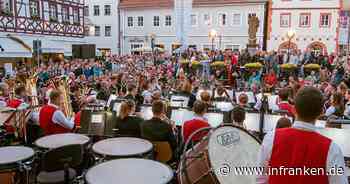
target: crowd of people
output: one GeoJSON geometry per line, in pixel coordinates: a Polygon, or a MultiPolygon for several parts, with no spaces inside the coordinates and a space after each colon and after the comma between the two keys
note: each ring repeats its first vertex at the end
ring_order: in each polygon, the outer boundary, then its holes
{"type": "MultiPolygon", "coordinates": [[[[172,55],[165,53],[159,53],[155,55],[142,53],[120,56],[115,55],[96,59],[68,59],[43,63],[38,67],[29,68],[24,65],[18,67],[10,74],[2,77],[2,83],[0,83],[1,105],[15,108],[33,103],[35,97],[41,106],[39,111],[31,113],[29,122],[39,126],[42,131],[42,135],[48,135],[72,131],[81,127],[81,112],[88,104],[100,102],[109,103],[111,95],[124,100],[121,104],[116,121],[116,128],[121,136],[139,137],[152,141],[168,141],[174,153],[178,152],[186,141],[200,142],[206,134],[201,134],[191,137],[192,133],[201,128],[210,127],[210,123],[204,116],[209,109],[214,107],[213,101],[228,101],[235,105],[232,111],[232,123],[243,128],[247,111],[260,111],[264,104],[264,95],[277,95],[276,106],[270,108],[271,112],[285,111],[287,118],[281,118],[277,124],[277,128],[292,127],[291,119],[299,120],[293,124],[301,129],[311,129],[304,122],[313,122],[319,118],[329,119],[334,118],[350,118],[350,78],[348,74],[350,70],[350,61],[345,56],[332,54],[328,55],[316,54],[310,51],[303,52],[293,51],[290,55],[282,52],[259,52],[253,56],[246,52],[219,51],[203,52],[189,50],[185,53],[172,55]],[[171,96],[175,94],[188,97],[187,108],[192,109],[195,115],[191,120],[184,122],[180,131],[166,115],[167,107],[171,96]],[[61,109],[64,95],[57,87],[63,79],[67,82],[69,102],[75,115],[70,117],[61,109]],[[150,120],[143,120],[139,114],[141,104],[151,104],[153,116],[150,120]],[[35,77],[35,87],[38,92],[35,96],[25,87],[26,79],[35,77]],[[283,71],[280,66],[288,62],[298,67],[292,71],[283,71]],[[316,70],[305,71],[303,66],[310,63],[317,64],[321,67],[316,70]],[[244,64],[257,62],[262,63],[262,68],[248,69],[244,64]],[[251,102],[248,94],[239,92],[253,92],[256,102],[251,102]],[[221,66],[211,65],[217,61],[225,63],[221,66]],[[180,132],[183,142],[179,143],[177,136],[180,132]]],[[[274,143],[272,138],[276,135],[268,135],[263,144],[264,151],[261,158],[261,163],[271,160],[274,167],[282,164],[281,155],[271,148],[274,143]]],[[[290,140],[285,139],[285,135],[299,137],[294,141],[300,141],[304,138],[316,139],[324,144],[323,153],[328,151],[329,141],[323,138],[315,137],[311,134],[301,136],[299,131],[287,131],[276,134],[284,144],[290,140]]],[[[6,132],[14,132],[13,126],[4,123],[6,132]]],[[[338,163],[345,165],[340,158],[341,154],[335,153],[338,163]]],[[[343,178],[330,179],[336,183],[343,183],[343,178]]],[[[276,177],[272,179],[276,184],[283,180],[276,177]]],[[[266,183],[266,178],[261,177],[259,182],[266,183]]],[[[321,163],[314,162],[307,166],[314,166],[321,163]]],[[[311,153],[304,158],[312,159],[311,153]]],[[[317,178],[323,182],[325,178],[317,178]]],[[[174,157],[171,161],[179,159],[174,157]]],[[[311,149],[317,150],[316,146],[311,149]]],[[[288,149],[282,146],[281,149],[288,149]]]]}

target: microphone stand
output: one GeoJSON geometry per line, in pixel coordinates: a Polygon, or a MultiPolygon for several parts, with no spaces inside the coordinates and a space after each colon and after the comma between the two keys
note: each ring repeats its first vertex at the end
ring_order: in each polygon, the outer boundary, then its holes
{"type": "Polygon", "coordinates": [[[261,76],[261,105],[260,112],[259,129],[259,137],[262,141],[264,137],[264,127],[265,121],[264,123],[265,118],[265,114],[268,110],[268,101],[267,97],[264,93],[264,86],[265,88],[264,81],[264,71],[262,71],[261,76]]]}

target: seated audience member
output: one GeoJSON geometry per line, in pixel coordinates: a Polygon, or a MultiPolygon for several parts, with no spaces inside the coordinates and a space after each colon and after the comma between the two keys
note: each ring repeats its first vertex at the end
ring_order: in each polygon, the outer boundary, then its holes
{"type": "MultiPolygon", "coordinates": [[[[298,91],[295,99],[296,115],[296,120],[291,129],[289,128],[275,129],[277,130],[270,132],[265,136],[259,152],[257,167],[268,168],[321,168],[325,171],[329,171],[333,168],[345,168],[344,156],[339,146],[330,139],[318,133],[315,125],[316,121],[323,111],[324,102],[322,93],[317,88],[311,87],[305,87],[298,91]]],[[[288,173],[278,172],[270,175],[267,173],[257,176],[257,184],[276,184],[289,183],[293,184],[324,183],[324,184],[331,183],[343,184],[348,183],[346,174],[334,175],[327,175],[326,172],[319,172],[315,175],[311,175],[300,173],[288,173]]]]}
{"type": "Polygon", "coordinates": [[[344,112],[344,100],[342,94],[338,92],[335,92],[331,97],[331,106],[326,109],[325,115],[326,117],[335,116],[339,117],[343,116],[344,112]]]}
{"type": "Polygon", "coordinates": [[[283,128],[290,128],[292,126],[292,122],[289,118],[284,117],[280,118],[277,122],[276,129],[283,128]]]}
{"type": "Polygon", "coordinates": [[[287,111],[287,115],[291,117],[295,117],[295,110],[294,106],[290,104],[288,100],[289,100],[289,89],[285,88],[279,91],[279,100],[278,104],[279,110],[283,110],[287,111]]]}
{"type": "Polygon", "coordinates": [[[234,125],[241,126],[239,127],[245,128],[244,122],[246,118],[246,114],[244,109],[241,107],[238,106],[236,107],[232,110],[233,125],[234,125]]]}
{"type": "Polygon", "coordinates": [[[119,115],[116,120],[116,124],[115,128],[117,129],[117,135],[120,136],[137,137],[141,137],[141,135],[140,126],[143,121],[143,119],[133,115],[135,112],[135,104],[133,101],[129,100],[128,101],[122,102],[120,108],[119,115]]]}
{"type": "Polygon", "coordinates": [[[177,145],[176,138],[173,131],[173,126],[169,123],[165,113],[166,113],[166,105],[161,101],[154,101],[152,105],[153,118],[142,123],[141,124],[141,137],[150,141],[165,141],[169,143],[171,147],[173,152],[175,152],[177,145]]]}
{"type": "Polygon", "coordinates": [[[350,119],[350,90],[347,90],[346,98],[347,100],[345,107],[345,109],[344,114],[345,118],[350,119]]]}
{"type": "MultiPolygon", "coordinates": [[[[194,103],[193,110],[195,114],[194,118],[191,120],[184,122],[182,129],[182,133],[184,142],[188,142],[187,141],[192,134],[196,131],[202,128],[209,127],[210,127],[210,124],[209,124],[207,119],[203,116],[205,115],[207,111],[207,104],[201,101],[197,101],[194,103]]],[[[201,140],[207,133],[208,132],[203,132],[193,136],[192,140],[193,142],[197,142],[201,140]]]]}

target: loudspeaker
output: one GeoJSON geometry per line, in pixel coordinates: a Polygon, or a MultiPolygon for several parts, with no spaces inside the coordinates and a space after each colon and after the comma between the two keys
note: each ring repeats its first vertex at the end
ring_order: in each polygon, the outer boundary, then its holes
{"type": "Polygon", "coordinates": [[[73,58],[82,58],[81,51],[81,45],[72,45],[72,54],[73,58]]]}
{"type": "Polygon", "coordinates": [[[96,46],[93,44],[82,44],[80,45],[72,45],[72,48],[73,58],[88,59],[97,57],[96,56],[96,46]]]}

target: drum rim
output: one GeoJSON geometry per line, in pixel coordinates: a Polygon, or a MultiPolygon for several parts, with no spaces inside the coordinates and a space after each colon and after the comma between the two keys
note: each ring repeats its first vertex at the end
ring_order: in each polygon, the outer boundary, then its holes
{"type": "Polygon", "coordinates": [[[96,154],[103,155],[111,157],[129,157],[141,155],[144,155],[151,152],[153,150],[154,146],[152,143],[153,142],[147,141],[149,140],[133,137],[113,137],[115,138],[110,138],[102,140],[99,141],[93,144],[91,148],[94,153],[96,154]],[[129,138],[134,139],[141,140],[146,142],[150,144],[151,146],[151,148],[149,150],[134,154],[124,155],[112,155],[104,153],[100,153],[102,152],[96,150],[95,148],[98,143],[105,142],[108,140],[127,139],[131,139],[129,138]]]}
{"type": "MultiPolygon", "coordinates": [[[[231,127],[239,129],[246,133],[257,141],[260,146],[261,146],[262,142],[255,136],[253,135],[247,130],[242,127],[236,125],[230,124],[224,124],[214,129],[212,129],[212,133],[213,132],[218,129],[220,128],[227,127],[231,127]]],[[[208,149],[208,155],[207,155],[209,159],[208,158],[208,163],[212,171],[213,170],[214,170],[212,162],[210,158],[209,150],[209,146],[208,149]]],[[[219,183],[220,182],[219,180],[216,172],[212,172],[215,177],[214,176],[215,180],[219,183]]],[[[208,147],[209,145],[209,141],[211,133],[208,138],[208,147]]]]}
{"type": "Polygon", "coordinates": [[[247,130],[240,126],[235,125],[231,124],[223,124],[213,129],[212,131],[216,131],[215,130],[220,128],[229,126],[232,127],[239,129],[245,132],[250,136],[256,140],[261,146],[262,142],[258,137],[257,137],[252,134],[247,130]]]}
{"type": "MultiPolygon", "coordinates": [[[[56,148],[49,147],[45,147],[42,145],[38,144],[39,141],[44,139],[48,139],[48,137],[58,136],[71,135],[75,136],[78,135],[82,137],[87,138],[87,141],[80,145],[84,145],[90,142],[90,138],[87,136],[83,134],[75,133],[63,133],[61,134],[57,134],[47,135],[38,139],[34,142],[34,145],[40,148],[47,149],[54,149],[56,148]]],[[[68,145],[72,145],[70,144],[64,144],[64,146],[68,145]]]]}
{"type": "Polygon", "coordinates": [[[122,159],[118,159],[112,160],[97,164],[98,165],[95,165],[87,170],[85,176],[84,175],[84,180],[85,180],[87,184],[93,184],[87,180],[88,173],[93,169],[100,165],[112,162],[116,162],[122,160],[139,160],[150,161],[164,166],[170,171],[171,175],[168,179],[169,180],[164,183],[165,184],[166,184],[170,182],[175,176],[174,177],[174,172],[171,168],[171,167],[166,164],[162,163],[158,161],[148,159],[140,158],[124,158],[122,159]]]}
{"type": "Polygon", "coordinates": [[[32,152],[31,156],[29,156],[23,159],[17,161],[5,163],[3,164],[0,163],[0,168],[2,167],[6,167],[10,165],[18,163],[24,161],[28,160],[34,157],[35,155],[35,150],[29,147],[25,146],[5,146],[0,148],[2,149],[10,147],[13,148],[15,147],[20,148],[25,148],[32,151],[32,152]]]}

